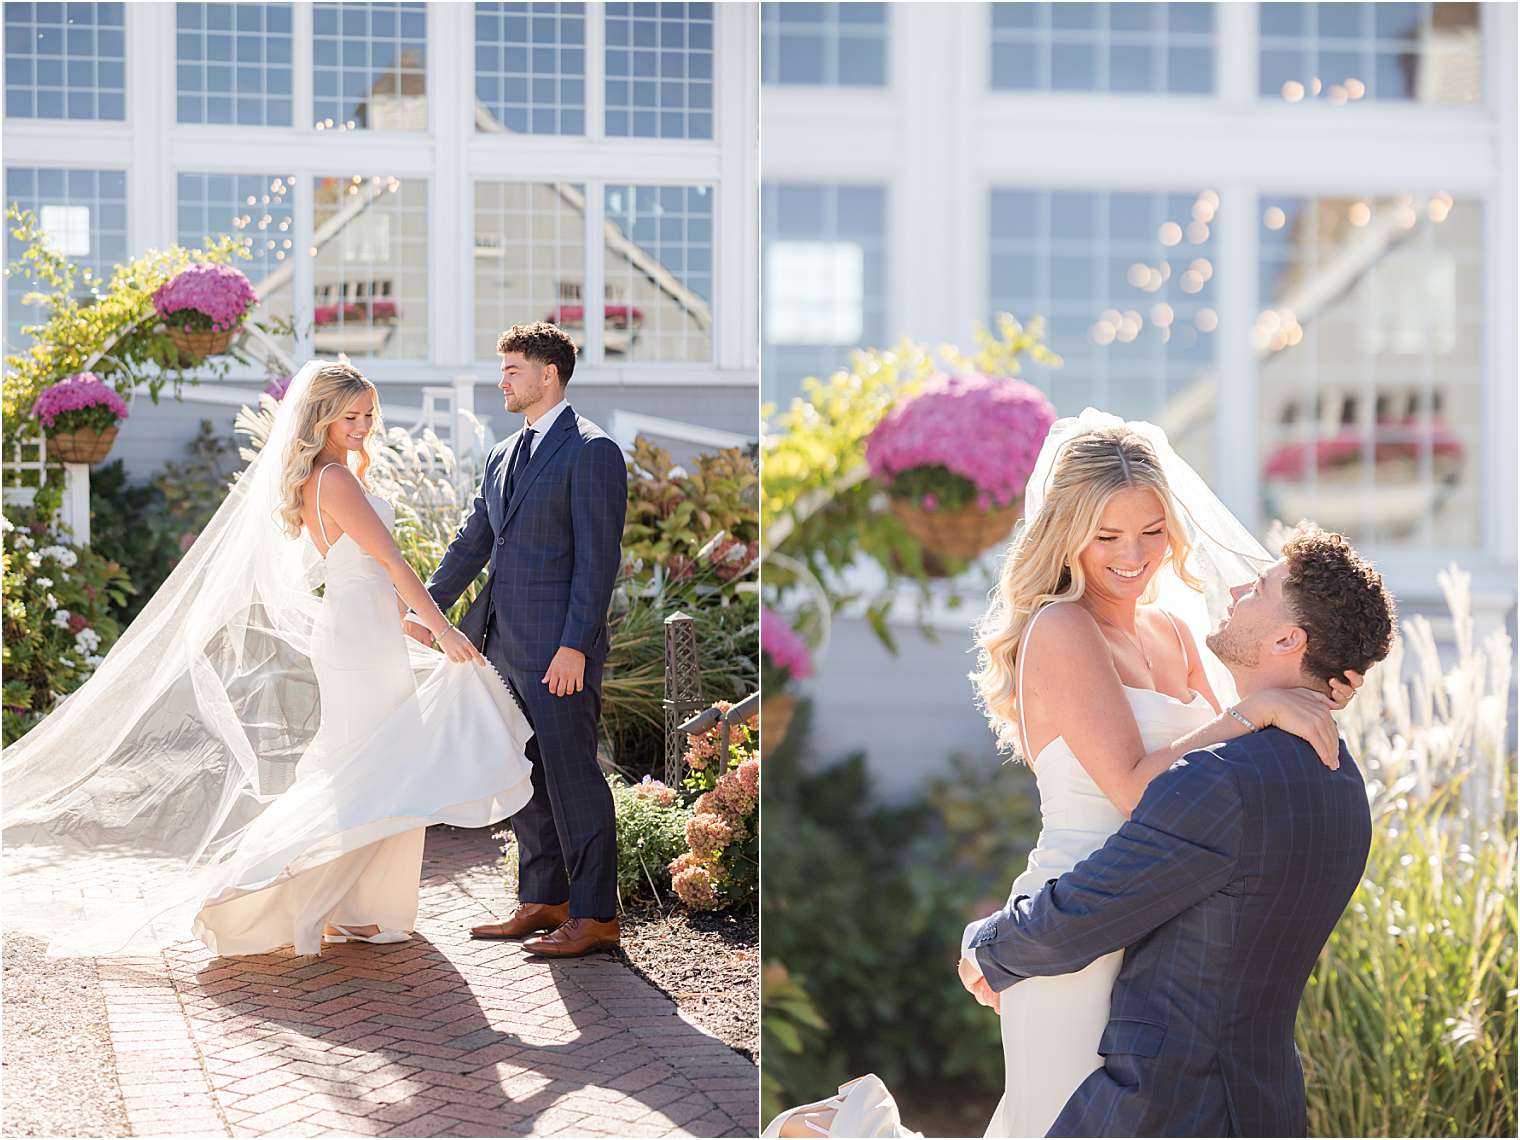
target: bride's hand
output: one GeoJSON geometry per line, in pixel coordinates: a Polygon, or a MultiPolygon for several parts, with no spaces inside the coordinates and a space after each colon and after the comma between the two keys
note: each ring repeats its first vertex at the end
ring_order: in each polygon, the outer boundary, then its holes
{"type": "Polygon", "coordinates": [[[438,638],[438,646],[452,662],[486,664],[486,660],[465,635],[453,626],[448,626],[438,638]]]}
{"type": "Polygon", "coordinates": [[[992,990],[983,975],[972,967],[965,959],[961,958],[958,962],[958,975],[964,987],[979,1003],[1000,1013],[1000,994],[992,990]]]}
{"type": "Polygon", "coordinates": [[[1329,683],[1331,690],[1331,703],[1334,710],[1339,711],[1347,706],[1365,681],[1365,675],[1353,670],[1347,670],[1345,674],[1345,681],[1337,677],[1330,678],[1329,683]]]}
{"type": "Polygon", "coordinates": [[[1314,748],[1322,763],[1333,770],[1339,768],[1339,732],[1331,713],[1335,706],[1330,697],[1311,689],[1295,687],[1264,690],[1254,694],[1239,705],[1245,715],[1259,727],[1276,726],[1303,739],[1314,748]]]}

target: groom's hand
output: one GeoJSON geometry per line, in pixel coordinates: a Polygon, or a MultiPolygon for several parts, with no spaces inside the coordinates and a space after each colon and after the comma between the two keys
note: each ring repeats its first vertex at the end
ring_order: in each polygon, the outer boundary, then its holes
{"type": "Polygon", "coordinates": [[[584,686],[585,655],[579,651],[562,645],[556,653],[541,681],[547,685],[552,695],[563,696],[581,692],[584,686]]]}
{"type": "Polygon", "coordinates": [[[984,976],[963,957],[958,960],[958,974],[963,985],[979,1003],[1000,1013],[1000,994],[992,990],[984,976]]]}

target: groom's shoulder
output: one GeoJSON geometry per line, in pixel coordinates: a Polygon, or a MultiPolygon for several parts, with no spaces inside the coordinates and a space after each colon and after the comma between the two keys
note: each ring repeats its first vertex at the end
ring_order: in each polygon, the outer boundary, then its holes
{"type": "Polygon", "coordinates": [[[577,434],[584,444],[598,439],[606,439],[610,441],[611,437],[595,422],[584,416],[575,413],[574,420],[577,434]]]}

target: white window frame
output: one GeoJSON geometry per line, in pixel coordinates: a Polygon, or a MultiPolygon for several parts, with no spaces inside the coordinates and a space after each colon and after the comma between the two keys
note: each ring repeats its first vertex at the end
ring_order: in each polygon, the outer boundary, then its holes
{"type": "MultiPolygon", "coordinates": [[[[888,187],[888,252],[893,269],[887,304],[890,333],[928,343],[966,343],[988,304],[988,195],[993,187],[1219,191],[1225,203],[1216,223],[1220,266],[1218,369],[1234,381],[1220,387],[1216,416],[1217,491],[1239,519],[1254,528],[1258,522],[1258,364],[1246,337],[1257,313],[1255,276],[1233,268],[1256,263],[1259,197],[1272,194],[1373,195],[1442,190],[1482,202],[1487,229],[1482,393],[1481,546],[1468,550],[1371,550],[1395,591],[1412,598],[1437,598],[1436,572],[1454,558],[1474,572],[1474,596],[1504,608],[1515,604],[1517,352],[1512,333],[1517,288],[1515,6],[1482,5],[1486,99],[1478,105],[1274,105],[1257,95],[1258,13],[1255,3],[1220,3],[1216,8],[1215,97],[1001,92],[990,89],[987,4],[901,3],[892,6],[889,87],[869,90],[767,85],[762,112],[765,182],[872,182],[888,187]]],[[[963,629],[964,613],[948,611],[947,624],[963,629]]]]}
{"type": "MultiPolygon", "coordinates": [[[[719,3],[714,10],[714,138],[710,140],[609,139],[604,136],[604,3],[586,4],[586,136],[522,135],[509,145],[476,132],[474,122],[474,5],[432,2],[427,5],[428,132],[313,130],[312,3],[292,3],[293,127],[180,124],[176,121],[175,49],[175,4],[126,5],[126,118],[123,123],[5,119],[5,165],[120,170],[127,172],[128,248],[135,253],[176,243],[177,180],[179,172],[289,174],[295,177],[293,237],[297,251],[310,249],[313,230],[312,178],[339,173],[385,174],[428,181],[429,358],[356,360],[378,384],[447,384],[463,370],[494,383],[497,362],[473,360],[474,279],[471,258],[475,182],[484,179],[533,182],[572,181],[587,187],[587,283],[601,289],[602,187],[608,184],[713,186],[713,357],[705,363],[607,362],[601,348],[600,310],[587,307],[587,350],[575,374],[577,387],[683,387],[758,388],[759,334],[758,126],[759,122],[759,6],[719,3]]],[[[314,312],[312,259],[296,257],[293,282],[296,323],[310,328],[314,312]]],[[[244,368],[226,378],[244,385],[256,376],[244,368]]],[[[308,341],[294,346],[298,361],[312,352],[308,341]]]]}

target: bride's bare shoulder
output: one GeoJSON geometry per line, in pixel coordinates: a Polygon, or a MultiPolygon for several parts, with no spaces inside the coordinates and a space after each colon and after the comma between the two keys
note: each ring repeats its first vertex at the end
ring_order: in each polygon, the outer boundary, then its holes
{"type": "Polygon", "coordinates": [[[1071,603],[1050,603],[1037,614],[1024,651],[1031,658],[1051,663],[1088,653],[1098,647],[1107,657],[1107,648],[1097,621],[1083,606],[1071,603]]]}

